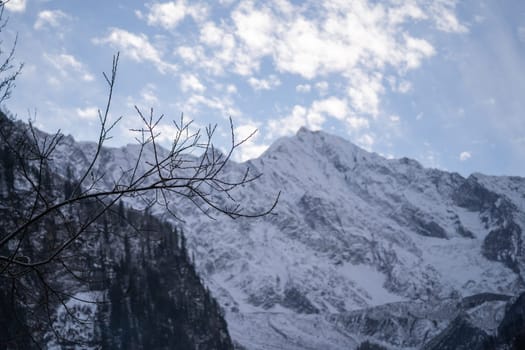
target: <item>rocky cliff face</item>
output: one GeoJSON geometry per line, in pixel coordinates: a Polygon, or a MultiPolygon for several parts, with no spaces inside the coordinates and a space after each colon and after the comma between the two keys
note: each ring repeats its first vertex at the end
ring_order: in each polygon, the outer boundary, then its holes
{"type": "Polygon", "coordinates": [[[379,340],[383,346],[418,348],[451,325],[452,329],[462,329],[478,318],[488,317],[493,324],[482,329],[489,336],[495,335],[505,301],[483,302],[483,313],[462,318],[454,308],[466,297],[483,293],[514,295],[523,290],[523,269],[524,257],[522,234],[524,226],[524,180],[519,178],[491,177],[477,174],[464,178],[458,174],[423,168],[416,161],[405,159],[389,160],[363,150],[343,140],[323,133],[300,130],[296,136],[279,140],[262,156],[245,164],[232,164],[227,171],[235,173],[247,166],[265,174],[261,180],[244,189],[241,195],[250,206],[259,207],[271,201],[277,190],[282,190],[281,200],[273,215],[255,220],[221,221],[224,233],[213,232],[210,224],[197,217],[188,219],[192,227],[191,242],[204,278],[226,309],[229,326],[234,338],[248,348],[259,349],[273,346],[285,348],[330,349],[349,348],[365,339],[379,340]],[[372,310],[389,306],[402,310],[402,316],[385,313],[370,317],[372,310]],[[340,328],[340,322],[349,312],[360,315],[350,327],[340,328]],[[423,311],[429,305],[439,310],[439,317],[429,316],[423,311]],[[296,302],[290,304],[291,289],[296,302]]]}
{"type": "MultiPolygon", "coordinates": [[[[265,208],[282,191],[280,201],[274,212],[263,218],[233,220],[218,216],[214,222],[205,217],[189,204],[177,201],[177,211],[185,222],[171,221],[184,227],[199,273],[225,311],[230,333],[240,349],[351,349],[368,340],[384,348],[420,348],[425,344],[445,344],[457,332],[482,343],[485,339],[497,336],[509,297],[524,291],[525,255],[522,238],[525,227],[525,179],[514,177],[493,177],[477,174],[465,178],[458,174],[425,168],[411,159],[386,159],[376,154],[367,152],[344,140],[324,133],[301,129],[295,136],[278,140],[262,157],[241,164],[231,163],[224,170],[227,177],[242,174],[247,168],[264,174],[260,179],[241,188],[237,194],[245,207],[255,210],[265,208]],[[495,295],[495,299],[480,296],[495,295]]],[[[106,149],[98,167],[110,173],[132,166],[135,149],[130,146],[119,149],[106,149]]],[[[70,139],[58,150],[61,156],[81,168],[83,155],[90,152],[90,144],[79,145],[70,139]]],[[[153,212],[170,220],[160,208],[153,212]]],[[[128,201],[129,205],[139,208],[141,204],[128,201]]]]}

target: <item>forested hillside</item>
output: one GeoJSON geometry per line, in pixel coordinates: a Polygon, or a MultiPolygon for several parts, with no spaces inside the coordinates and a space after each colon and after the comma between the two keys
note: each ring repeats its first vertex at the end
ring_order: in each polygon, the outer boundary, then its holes
{"type": "MultiPolygon", "coordinates": [[[[232,345],[221,310],[199,278],[186,248],[186,239],[181,231],[146,212],[127,208],[121,201],[108,209],[103,201],[91,199],[67,204],[59,214],[44,215],[19,233],[17,237],[1,247],[0,278],[0,348],[15,349],[59,348],[120,349],[231,349],[232,345]],[[57,250],[64,241],[71,242],[64,250],[57,250]],[[81,234],[73,240],[67,240],[73,232],[81,234]],[[50,252],[60,252],[48,262],[50,252]],[[93,212],[104,213],[93,220],[93,212]],[[9,261],[7,257],[16,257],[16,261],[9,261]]],[[[0,240],[58,199],[71,197],[71,191],[78,191],[74,178],[54,173],[51,167],[37,168],[31,158],[21,159],[4,143],[0,149],[0,240]],[[41,188],[38,200],[24,173],[40,171],[41,188]]],[[[9,130],[11,138],[18,135],[21,148],[23,132],[11,121],[1,114],[0,125],[3,131],[9,130]]],[[[65,173],[73,174],[69,168],[65,173]]]]}

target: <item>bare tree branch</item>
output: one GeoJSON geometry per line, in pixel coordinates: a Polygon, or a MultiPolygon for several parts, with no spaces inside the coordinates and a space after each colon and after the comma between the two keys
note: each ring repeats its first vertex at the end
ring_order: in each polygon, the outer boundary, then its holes
{"type": "MultiPolygon", "coordinates": [[[[238,191],[243,186],[259,179],[262,174],[254,174],[249,167],[235,177],[226,175],[226,170],[236,150],[256,133],[241,140],[236,140],[233,121],[229,119],[230,143],[226,153],[218,152],[213,142],[218,125],[208,125],[204,129],[194,128],[193,121],[185,119],[183,114],[172,123],[175,129],[169,148],[162,148],[160,126],[166,117],[162,114],[156,115],[152,108],[146,113],[135,105],[135,111],[141,126],[130,130],[136,134],[137,150],[126,166],[117,174],[103,169],[105,146],[122,117],[112,118],[111,113],[119,62],[118,52],[113,58],[110,74],[102,73],[107,86],[107,96],[102,109],[98,109],[99,129],[97,141],[90,156],[75,173],[57,171],[58,166],[65,166],[57,156],[66,139],[59,130],[50,136],[37,130],[31,121],[24,124],[0,111],[0,155],[5,158],[0,166],[0,172],[6,173],[5,185],[0,184],[0,214],[3,218],[0,228],[0,288],[6,286],[13,306],[24,306],[28,311],[27,326],[32,327],[43,323],[59,342],[64,340],[54,326],[56,306],[61,305],[67,314],[78,322],[86,321],[77,318],[68,308],[67,301],[77,297],[57,286],[56,275],[65,275],[78,286],[91,282],[82,272],[82,243],[91,235],[100,235],[97,228],[104,217],[116,214],[115,205],[126,199],[142,204],[146,211],[157,206],[180,222],[185,219],[176,211],[184,201],[209,218],[215,219],[217,215],[225,215],[231,219],[260,217],[271,213],[277,205],[280,192],[265,210],[252,211],[245,207],[238,191]],[[63,192],[56,189],[60,185],[68,189],[63,192]],[[35,311],[38,306],[43,312],[35,311]]],[[[0,105],[9,98],[24,64],[14,65],[14,54],[18,38],[15,38],[10,50],[4,52],[0,40],[0,105]]],[[[6,1],[0,1],[0,33],[8,23],[3,18],[6,1]]],[[[40,341],[29,334],[35,346],[40,347],[40,341]]]]}

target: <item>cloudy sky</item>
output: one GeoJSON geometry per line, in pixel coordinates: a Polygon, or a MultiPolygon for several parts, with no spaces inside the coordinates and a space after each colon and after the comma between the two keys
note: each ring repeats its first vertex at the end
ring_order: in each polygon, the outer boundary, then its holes
{"type": "Polygon", "coordinates": [[[18,32],[17,59],[25,64],[12,97],[4,106],[21,119],[36,118],[36,125],[47,131],[61,130],[80,140],[92,140],[97,132],[97,108],[103,108],[107,92],[102,72],[110,70],[112,55],[119,51],[121,55],[112,115],[125,117],[113,132],[112,146],[133,142],[129,129],[140,125],[132,106],[166,115],[161,137],[167,142],[173,132],[172,119],[178,120],[182,112],[198,126],[218,123],[217,144],[226,145],[229,125],[228,116],[232,116],[238,136],[248,135],[254,128],[260,130],[236,155],[238,161],[256,157],[279,137],[292,135],[302,126],[339,135],[366,149],[391,157],[409,156],[428,166],[459,172],[464,175],[476,172],[525,176],[525,2],[520,0],[428,0],[232,1],[148,1],[10,0],[5,15],[10,21],[2,33],[2,49],[7,50],[18,32]]]}

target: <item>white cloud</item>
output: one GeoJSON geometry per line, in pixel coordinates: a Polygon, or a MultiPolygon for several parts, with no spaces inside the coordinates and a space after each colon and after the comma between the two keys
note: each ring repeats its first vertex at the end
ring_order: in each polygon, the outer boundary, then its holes
{"type": "Polygon", "coordinates": [[[328,82],[324,81],[322,81],[317,83],[316,82],[315,86],[318,90],[321,95],[322,95],[326,94],[329,87],[329,86],[328,82]]]}
{"type": "Polygon", "coordinates": [[[425,40],[412,37],[406,34],[405,33],[404,38],[406,46],[404,56],[402,61],[404,64],[404,68],[409,69],[414,69],[419,67],[423,59],[433,56],[435,54],[435,50],[431,44],[425,40]]]}
{"type": "Polygon", "coordinates": [[[405,80],[401,81],[397,87],[397,91],[404,94],[405,93],[409,92],[412,88],[412,84],[408,81],[405,80]]]}
{"type": "Polygon", "coordinates": [[[258,79],[254,77],[249,77],[248,82],[253,89],[256,90],[271,90],[280,85],[281,83],[277,76],[273,75],[269,75],[268,79],[258,79]]]}
{"type": "Polygon", "coordinates": [[[342,122],[347,128],[348,132],[355,136],[359,144],[369,150],[374,143],[374,139],[372,135],[368,134],[362,134],[362,131],[370,127],[369,120],[366,118],[353,115],[349,107],[347,100],[331,96],[325,99],[317,100],[312,103],[309,108],[299,105],[295,105],[290,114],[283,118],[270,120],[267,125],[270,132],[270,138],[280,136],[292,134],[296,133],[299,128],[304,126],[311,130],[321,130],[327,118],[334,118],[342,122]]]}
{"type": "Polygon", "coordinates": [[[137,10],[134,11],[135,14],[138,19],[142,19],[144,18],[144,14],[141,12],[143,11],[137,10]]]}
{"type": "Polygon", "coordinates": [[[219,112],[224,116],[237,117],[241,115],[240,111],[235,106],[233,102],[229,98],[225,97],[218,98],[216,97],[207,97],[203,95],[198,94],[194,94],[188,98],[184,106],[184,111],[188,110],[190,112],[194,114],[198,113],[202,106],[215,110],[219,112]]]}
{"type": "Polygon", "coordinates": [[[322,100],[317,100],[313,102],[311,109],[312,112],[317,113],[323,113],[341,120],[345,118],[348,114],[348,110],[347,103],[345,100],[334,97],[330,97],[322,100]]]}
{"type": "Polygon", "coordinates": [[[454,12],[455,10],[456,1],[450,0],[436,0],[431,3],[430,8],[436,27],[440,30],[447,32],[463,33],[468,32],[468,28],[464,25],[460,23],[456,16],[454,12]]]}
{"type": "Polygon", "coordinates": [[[362,117],[358,117],[352,116],[348,118],[347,117],[346,121],[348,128],[349,126],[350,131],[356,132],[362,130],[360,129],[365,129],[369,128],[369,123],[368,119],[362,117]]]}
{"type": "Polygon", "coordinates": [[[141,98],[144,102],[145,103],[149,105],[149,107],[158,105],[159,104],[159,100],[155,93],[156,87],[154,84],[147,84],[141,91],[141,98]]]}
{"type": "Polygon", "coordinates": [[[295,105],[289,115],[280,119],[272,119],[267,123],[272,135],[279,136],[295,133],[302,125],[312,130],[320,130],[325,122],[327,117],[331,117],[343,121],[347,121],[349,125],[353,123],[354,127],[359,128],[369,124],[357,118],[350,116],[348,106],[346,100],[331,96],[325,99],[314,101],[308,109],[299,105],[295,105]]]}
{"type": "MultiPolygon", "coordinates": [[[[140,91],[138,96],[134,95],[128,95],[126,98],[126,106],[130,109],[134,111],[136,106],[140,109],[144,111],[148,111],[152,108],[157,108],[161,106],[161,102],[157,94],[157,86],[152,83],[147,83],[140,91]]],[[[126,128],[136,128],[136,125],[127,125],[126,128]]]]}
{"type": "Polygon", "coordinates": [[[259,135],[256,125],[249,123],[250,124],[245,124],[235,128],[234,131],[236,142],[240,142],[242,140],[248,138],[237,150],[239,153],[235,155],[235,158],[240,161],[245,161],[259,157],[269,146],[266,144],[258,144],[257,142],[259,135]],[[255,132],[255,134],[251,134],[255,132]]]}
{"type": "Polygon", "coordinates": [[[96,107],[88,107],[84,108],[78,108],[76,109],[76,113],[81,119],[90,120],[94,120],[98,119],[98,108],[96,107]]]}
{"type": "Polygon", "coordinates": [[[307,79],[312,79],[327,70],[341,70],[341,62],[334,61],[338,59],[348,57],[341,52],[342,46],[328,40],[323,40],[317,25],[313,22],[301,17],[300,17],[288,24],[286,30],[282,32],[275,48],[276,65],[280,70],[292,73],[297,74],[307,79]]]}
{"type": "Polygon", "coordinates": [[[202,92],[206,90],[205,86],[201,83],[196,75],[190,74],[183,74],[181,77],[181,88],[183,92],[191,91],[202,92]]]}
{"type": "Polygon", "coordinates": [[[249,2],[243,2],[232,14],[233,22],[235,26],[235,34],[246,46],[247,51],[256,56],[268,55],[272,53],[273,35],[276,23],[272,13],[264,7],[260,9],[255,9],[253,3],[249,2]]]}
{"type": "Polygon", "coordinates": [[[6,9],[12,12],[24,12],[26,8],[26,0],[9,0],[5,5],[6,9]]]}
{"type": "Polygon", "coordinates": [[[207,22],[200,28],[200,41],[211,46],[220,47],[224,36],[228,34],[222,29],[212,22],[207,22]]]}
{"type": "Polygon", "coordinates": [[[388,12],[388,16],[390,24],[401,24],[410,19],[417,20],[421,20],[429,18],[423,11],[416,3],[408,1],[401,2],[401,6],[397,7],[389,8],[387,12],[388,12]]]}
{"type": "Polygon", "coordinates": [[[163,60],[161,52],[152,45],[146,35],[141,33],[137,34],[134,34],[123,29],[115,28],[111,28],[109,33],[106,37],[93,39],[94,44],[108,44],[117,49],[125,55],[138,62],[142,62],[147,61],[155,64],[157,69],[162,73],[171,72],[176,71],[177,67],[173,64],[167,62],[163,60]]]}
{"type": "Polygon", "coordinates": [[[464,151],[460,153],[459,158],[461,161],[465,161],[471,158],[471,153],[467,151],[464,151]]]}
{"type": "Polygon", "coordinates": [[[349,112],[347,104],[345,100],[334,97],[330,97],[322,100],[317,100],[313,102],[306,115],[307,127],[314,130],[318,130],[321,129],[327,117],[332,117],[341,120],[345,119],[348,115],[349,112]]]}
{"type": "Polygon", "coordinates": [[[440,165],[440,157],[441,159],[440,153],[433,150],[427,150],[417,159],[421,159],[424,165],[428,167],[437,168],[442,168],[440,165]]]}
{"type": "Polygon", "coordinates": [[[409,81],[402,79],[398,79],[394,76],[390,76],[386,78],[388,82],[392,91],[397,92],[404,94],[405,94],[412,90],[412,85],[409,81]]]}
{"type": "Polygon", "coordinates": [[[304,107],[299,105],[295,105],[292,110],[291,114],[283,118],[269,120],[268,125],[271,135],[272,136],[281,136],[295,133],[302,126],[307,125],[306,114],[307,116],[307,109],[304,107]]]}
{"type": "Polygon", "coordinates": [[[176,50],[175,54],[179,55],[183,60],[186,64],[191,64],[204,60],[204,56],[205,57],[203,48],[199,46],[192,47],[186,46],[181,46],[176,49],[176,50]]]}
{"type": "Polygon", "coordinates": [[[224,6],[229,6],[235,2],[235,0],[219,0],[219,3],[224,6]]]}
{"type": "Polygon", "coordinates": [[[394,78],[395,79],[389,80],[391,87],[393,91],[398,92],[402,94],[406,94],[412,90],[412,85],[409,81],[405,80],[398,81],[394,78]]]}
{"type": "MultiPolygon", "coordinates": [[[[270,59],[278,72],[297,75],[307,80],[322,78],[333,74],[346,80],[346,86],[352,109],[361,114],[377,115],[380,111],[381,97],[384,92],[383,72],[390,68],[402,74],[408,70],[419,68],[423,60],[435,54],[435,49],[427,40],[410,35],[403,25],[412,20],[431,20],[451,30],[460,30],[460,23],[454,18],[453,6],[445,4],[433,5],[410,2],[384,4],[372,4],[365,0],[350,2],[327,2],[315,7],[318,17],[306,16],[306,12],[313,9],[312,5],[297,6],[283,0],[261,4],[248,1],[240,3],[231,14],[231,22],[225,21],[218,23],[209,20],[200,28],[199,44],[193,49],[186,47],[178,49],[178,54],[188,62],[197,62],[216,75],[227,71],[250,77],[249,82],[255,89],[269,89],[271,85],[253,77],[253,73],[258,71],[263,60],[270,59]],[[437,8],[443,9],[444,13],[436,13],[437,8]]],[[[403,80],[396,87],[396,92],[407,93],[411,88],[410,82],[403,80]]],[[[329,85],[324,80],[315,84],[321,96],[326,94],[329,85]]],[[[305,92],[310,83],[298,83],[297,92],[305,92]]]]}
{"type": "MultiPolygon", "coordinates": [[[[401,2],[386,5],[370,3],[364,0],[349,2],[326,2],[314,8],[319,15],[314,17],[304,15],[313,5],[295,6],[285,0],[271,2],[260,5],[249,1],[241,2],[231,14],[231,22],[223,21],[216,23],[209,21],[202,26],[200,32],[200,43],[210,52],[205,55],[203,50],[198,50],[200,61],[218,75],[226,69],[241,75],[250,75],[259,70],[262,59],[269,58],[280,73],[292,73],[309,80],[331,74],[344,75],[348,81],[347,89],[360,90],[360,85],[352,83],[354,71],[364,76],[379,76],[388,66],[405,71],[419,67],[423,60],[435,54],[435,50],[429,42],[410,35],[404,26],[409,20],[429,20],[446,22],[451,28],[454,18],[453,6],[445,4],[435,5],[401,2]],[[446,12],[446,16],[436,12],[438,8],[446,12]]],[[[371,114],[376,112],[373,99],[379,100],[383,90],[372,86],[373,94],[369,91],[360,98],[359,111],[365,105],[371,106],[371,114]]],[[[179,49],[179,55],[196,62],[197,55],[187,48],[179,49]]],[[[399,91],[405,93],[410,89],[409,81],[399,85],[399,91]]]]}
{"type": "Polygon", "coordinates": [[[200,31],[199,40],[202,45],[189,46],[185,46],[177,50],[178,54],[184,59],[187,64],[198,62],[200,68],[204,69],[214,75],[222,75],[227,66],[232,67],[237,72],[241,72],[247,76],[251,71],[251,63],[247,57],[237,50],[237,42],[233,34],[216,25],[214,22],[206,22],[201,26],[200,31]],[[205,48],[211,49],[211,55],[207,56],[205,52],[205,48]]]}
{"type": "Polygon", "coordinates": [[[178,1],[174,1],[162,3],[157,2],[150,6],[149,11],[146,17],[148,25],[155,25],[160,26],[166,29],[174,29],[187,15],[197,21],[201,21],[207,17],[207,13],[208,11],[206,7],[202,5],[189,5],[186,1],[180,0],[178,1]]]}
{"type": "Polygon", "coordinates": [[[352,102],[352,107],[359,113],[369,114],[375,116],[379,113],[380,95],[384,90],[382,82],[382,78],[381,74],[377,73],[370,75],[365,74],[359,70],[353,72],[351,81],[348,90],[348,94],[352,102]]]}
{"type": "Polygon", "coordinates": [[[158,124],[155,129],[155,130],[158,134],[157,133],[157,138],[156,140],[162,143],[172,143],[175,138],[178,132],[178,129],[172,124],[158,124]]]}
{"type": "Polygon", "coordinates": [[[60,10],[45,10],[38,13],[37,18],[34,24],[34,29],[38,30],[43,28],[47,26],[55,28],[59,27],[62,20],[70,19],[70,16],[60,10]]]}
{"type": "Polygon", "coordinates": [[[237,89],[235,85],[231,84],[228,84],[226,88],[227,93],[229,94],[233,94],[237,93],[237,89]]]}
{"type": "Polygon", "coordinates": [[[474,17],[474,21],[477,23],[482,23],[487,19],[484,16],[480,15],[475,15],[474,17]]]}
{"type": "Polygon", "coordinates": [[[72,72],[83,80],[86,81],[93,81],[94,79],[93,75],[88,71],[84,64],[77,60],[73,55],[67,54],[52,55],[44,53],[44,58],[64,77],[72,78],[71,76],[72,72]]]}
{"type": "Polygon", "coordinates": [[[391,119],[389,120],[395,123],[398,123],[400,121],[400,117],[397,115],[391,115],[389,119],[391,119]]]}
{"type": "MultiPolygon", "coordinates": [[[[319,130],[329,118],[339,121],[355,136],[361,136],[363,145],[371,146],[375,140],[372,132],[366,137],[360,133],[382,114],[382,98],[390,81],[392,92],[407,93],[413,89],[407,72],[419,68],[424,61],[436,54],[434,46],[422,36],[420,27],[454,33],[462,33],[469,30],[457,17],[455,8],[457,0],[420,1],[416,0],[379,2],[370,0],[310,2],[292,2],[285,0],[273,0],[268,2],[242,1],[235,3],[226,17],[201,16],[196,35],[198,42],[192,42],[194,36],[187,39],[175,52],[183,61],[189,74],[202,74],[226,76],[241,75],[255,90],[272,89],[279,85],[281,75],[294,78],[296,93],[313,91],[320,96],[317,101],[296,104],[283,118],[268,121],[269,130],[279,135],[295,132],[301,126],[319,130]]],[[[187,16],[193,16],[187,11],[190,2],[180,0],[149,5],[148,24],[155,24],[172,30],[187,16]]],[[[192,89],[199,93],[190,98],[190,107],[205,106],[216,109],[227,107],[214,98],[204,97],[198,89],[192,89]]],[[[390,118],[390,125],[398,121],[390,118]]]]}
{"type": "Polygon", "coordinates": [[[371,150],[373,145],[375,142],[375,141],[374,137],[370,134],[365,134],[363,135],[357,139],[357,144],[361,147],[367,150],[371,150]]]}
{"type": "Polygon", "coordinates": [[[311,85],[309,84],[300,84],[296,86],[296,91],[302,93],[306,93],[311,91],[311,85]]]}

